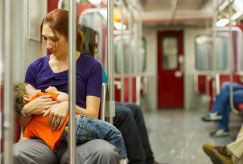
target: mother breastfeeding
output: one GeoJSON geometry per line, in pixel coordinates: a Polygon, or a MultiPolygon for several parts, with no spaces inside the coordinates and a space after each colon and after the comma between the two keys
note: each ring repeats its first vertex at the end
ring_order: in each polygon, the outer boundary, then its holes
{"type": "MultiPolygon", "coordinates": [[[[36,60],[28,67],[25,78],[25,82],[29,83],[35,87],[43,91],[50,86],[55,86],[60,91],[68,93],[68,11],[60,9],[56,9],[47,14],[43,20],[40,27],[41,37],[41,46],[45,44],[47,48],[52,54],[36,60]]],[[[76,113],[84,115],[88,117],[97,118],[99,109],[102,83],[102,71],[100,63],[93,58],[85,54],[80,54],[84,38],[82,34],[78,29],[77,34],[77,44],[76,60],[77,64],[76,85],[76,113]]],[[[60,163],[68,163],[68,156],[67,143],[61,142],[59,146],[57,146],[57,152],[53,152],[44,142],[39,139],[31,139],[14,144],[14,163],[19,163],[23,164],[28,163],[43,163],[47,164],[60,163]]],[[[18,117],[22,127],[26,126],[30,120],[32,115],[41,115],[46,109],[51,109],[49,121],[49,124],[53,130],[60,128],[63,123],[68,112],[68,102],[59,103],[53,102],[49,96],[41,96],[24,106],[21,112],[22,116],[18,117]]],[[[102,163],[111,164],[115,164],[119,162],[117,153],[114,147],[104,140],[100,140],[96,139],[85,143],[76,147],[76,162],[79,164],[83,163],[96,164],[102,163]]]]}

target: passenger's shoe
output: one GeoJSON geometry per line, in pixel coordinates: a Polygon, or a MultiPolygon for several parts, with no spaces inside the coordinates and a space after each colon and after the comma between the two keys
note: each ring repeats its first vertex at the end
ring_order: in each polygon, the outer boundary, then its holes
{"type": "Polygon", "coordinates": [[[226,137],[230,135],[229,131],[227,130],[222,129],[218,129],[210,133],[210,136],[213,137],[226,137]]]}
{"type": "Polygon", "coordinates": [[[233,164],[232,162],[231,155],[226,146],[216,146],[208,144],[204,144],[206,145],[203,145],[203,149],[206,154],[210,157],[211,161],[215,164],[233,164]]]}
{"type": "Polygon", "coordinates": [[[219,113],[215,112],[211,112],[201,118],[203,122],[204,121],[218,121],[222,120],[222,117],[219,113]]]}
{"type": "Polygon", "coordinates": [[[204,144],[203,147],[204,152],[209,156],[209,155],[213,149],[215,149],[222,154],[226,156],[231,156],[231,155],[226,146],[217,146],[209,144],[204,144]]]}
{"type": "Polygon", "coordinates": [[[213,163],[216,164],[233,164],[231,156],[225,156],[225,155],[220,153],[220,152],[215,149],[214,148],[211,152],[211,156],[210,157],[213,163]]]}

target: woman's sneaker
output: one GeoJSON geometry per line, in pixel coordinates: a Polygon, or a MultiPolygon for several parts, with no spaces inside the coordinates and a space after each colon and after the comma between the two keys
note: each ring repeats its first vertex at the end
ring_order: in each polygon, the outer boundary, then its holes
{"type": "Polygon", "coordinates": [[[213,137],[226,137],[230,135],[229,131],[227,130],[222,129],[218,129],[210,133],[210,136],[213,137]]]}
{"type": "Polygon", "coordinates": [[[215,112],[211,112],[201,118],[203,121],[218,121],[222,120],[222,117],[219,113],[215,112]]]}

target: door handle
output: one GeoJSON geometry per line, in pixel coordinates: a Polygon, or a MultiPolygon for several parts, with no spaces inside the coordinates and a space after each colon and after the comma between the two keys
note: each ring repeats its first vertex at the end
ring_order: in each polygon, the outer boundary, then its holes
{"type": "Polygon", "coordinates": [[[183,73],[180,71],[175,71],[174,75],[176,76],[174,77],[179,77],[177,78],[182,77],[183,73]]]}

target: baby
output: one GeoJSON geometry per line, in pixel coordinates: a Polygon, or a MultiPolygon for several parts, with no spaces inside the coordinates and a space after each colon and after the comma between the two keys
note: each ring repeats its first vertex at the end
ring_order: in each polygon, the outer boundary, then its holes
{"type": "MultiPolygon", "coordinates": [[[[86,117],[83,115],[76,115],[76,143],[81,144],[90,140],[97,139],[104,139],[117,148],[119,155],[120,162],[125,164],[127,156],[125,146],[122,135],[118,129],[112,125],[104,121],[96,119],[86,117]]],[[[52,130],[48,123],[50,110],[46,110],[44,115],[32,115],[32,117],[25,129],[23,136],[20,141],[26,140],[27,139],[36,137],[41,139],[54,151],[56,151],[55,148],[60,141],[64,141],[68,142],[68,117],[67,115],[65,121],[60,129],[56,130],[52,130]]],[[[46,89],[46,93],[41,92],[41,91],[36,89],[31,85],[27,83],[22,82],[15,86],[16,111],[16,115],[19,116],[24,105],[29,102],[40,96],[45,95],[49,95],[55,101],[59,102],[68,101],[68,94],[63,92],[59,92],[55,87],[50,87],[46,89]]]]}

